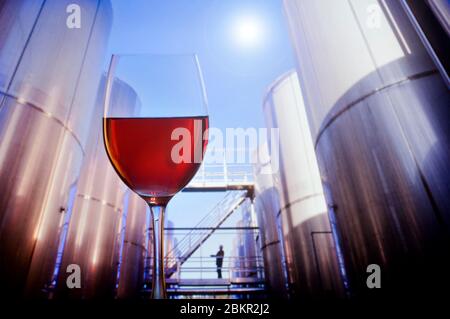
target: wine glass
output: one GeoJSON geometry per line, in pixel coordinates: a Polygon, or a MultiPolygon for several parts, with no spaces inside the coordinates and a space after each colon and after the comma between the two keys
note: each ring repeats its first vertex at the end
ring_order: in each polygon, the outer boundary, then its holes
{"type": "Polygon", "coordinates": [[[199,62],[196,55],[169,55],[138,54],[134,55],[113,55],[110,64],[107,76],[104,106],[103,131],[105,145],[108,156],[117,173],[127,186],[147,202],[150,207],[153,229],[153,252],[152,299],[162,299],[167,297],[165,285],[164,262],[164,217],[165,207],[173,196],[188,184],[197,171],[201,163],[207,146],[209,121],[207,111],[207,98],[199,62]]]}

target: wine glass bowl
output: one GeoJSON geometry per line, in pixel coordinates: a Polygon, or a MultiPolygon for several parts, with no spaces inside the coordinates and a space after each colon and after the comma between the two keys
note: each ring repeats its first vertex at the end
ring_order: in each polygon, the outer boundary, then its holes
{"type": "Polygon", "coordinates": [[[152,298],[166,298],[163,248],[164,208],[173,196],[189,183],[199,168],[207,147],[209,121],[207,113],[207,100],[200,66],[196,55],[145,55],[113,55],[107,77],[104,107],[103,132],[106,151],[114,168],[126,185],[140,196],[149,204],[153,221],[153,255],[152,298]],[[129,90],[124,90],[117,83],[125,83],[134,90],[135,102],[132,107],[124,108],[121,102],[130,97],[129,90]]]}
{"type": "MultiPolygon", "coordinates": [[[[172,133],[182,129],[191,134],[197,129],[201,130],[202,137],[208,128],[208,116],[196,117],[154,118],[106,118],[104,125],[106,146],[110,158],[119,174],[127,185],[149,203],[153,205],[164,205],[181,189],[189,182],[198,170],[200,162],[193,159],[183,161],[180,155],[176,153],[177,140],[172,139],[172,133]]],[[[197,147],[201,148],[202,156],[207,144],[207,140],[196,141],[191,137],[189,141],[189,145],[184,148],[193,150],[197,147]]]]}

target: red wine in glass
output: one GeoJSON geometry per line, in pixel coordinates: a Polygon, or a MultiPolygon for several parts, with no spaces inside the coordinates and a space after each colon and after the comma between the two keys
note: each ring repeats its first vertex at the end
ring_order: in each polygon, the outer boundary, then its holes
{"type": "Polygon", "coordinates": [[[201,163],[195,156],[196,152],[200,151],[202,159],[207,145],[207,137],[203,138],[208,127],[208,117],[204,116],[197,117],[149,118],[104,118],[104,139],[108,155],[117,173],[128,186],[151,204],[159,205],[165,204],[190,181],[197,171],[201,163]],[[190,154],[179,154],[174,148],[181,141],[177,138],[173,138],[173,134],[178,129],[186,130],[188,141],[184,141],[185,148],[180,150],[190,154]],[[185,160],[176,157],[186,155],[185,160]]]}

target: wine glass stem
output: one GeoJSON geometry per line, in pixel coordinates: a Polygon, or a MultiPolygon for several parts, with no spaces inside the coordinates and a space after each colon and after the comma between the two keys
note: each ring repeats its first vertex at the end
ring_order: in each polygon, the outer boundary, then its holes
{"type": "Polygon", "coordinates": [[[150,209],[152,217],[153,235],[153,261],[152,284],[152,299],[163,299],[167,298],[165,282],[164,265],[164,218],[165,206],[158,206],[150,205],[150,209]]]}

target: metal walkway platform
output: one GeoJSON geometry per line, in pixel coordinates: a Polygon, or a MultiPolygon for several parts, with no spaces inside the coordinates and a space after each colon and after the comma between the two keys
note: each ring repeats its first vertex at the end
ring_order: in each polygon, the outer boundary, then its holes
{"type": "Polygon", "coordinates": [[[167,290],[170,296],[196,295],[202,296],[227,295],[263,295],[267,292],[265,288],[265,282],[260,278],[233,278],[232,280],[228,279],[184,279],[180,280],[170,279],[166,281],[168,288],[167,290]]]}
{"type": "Polygon", "coordinates": [[[243,278],[223,279],[181,279],[179,280],[171,278],[166,279],[166,284],[170,285],[189,286],[200,286],[204,287],[211,286],[220,286],[243,285],[260,285],[264,284],[264,280],[258,278],[254,278],[248,277],[250,278],[243,278]]]}
{"type": "Polygon", "coordinates": [[[244,190],[253,191],[254,187],[254,182],[235,182],[231,183],[209,182],[195,182],[191,183],[182,190],[182,192],[222,192],[229,191],[244,190]]]}
{"type": "Polygon", "coordinates": [[[208,295],[212,295],[216,296],[221,295],[252,295],[256,294],[260,295],[264,295],[268,292],[263,288],[237,288],[215,289],[217,288],[209,289],[189,289],[179,288],[181,289],[173,288],[169,288],[167,291],[170,297],[171,296],[196,295],[203,296],[208,295]]]}
{"type": "Polygon", "coordinates": [[[230,164],[226,163],[225,158],[223,163],[216,164],[212,163],[203,163],[197,173],[188,185],[183,190],[183,192],[215,192],[235,190],[242,190],[253,191],[254,184],[253,171],[252,165],[248,164],[230,164]]]}

